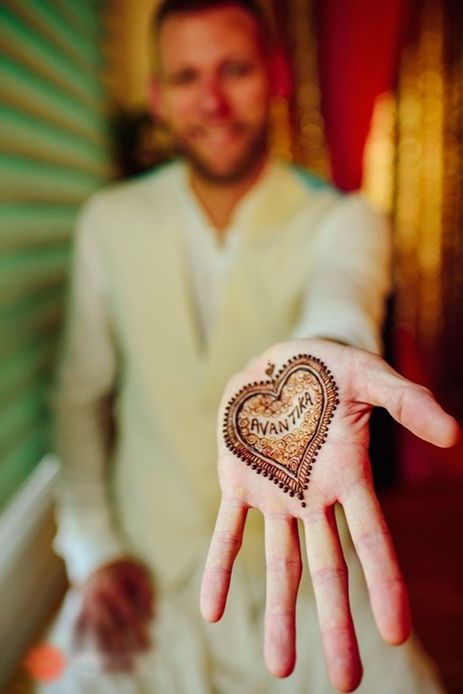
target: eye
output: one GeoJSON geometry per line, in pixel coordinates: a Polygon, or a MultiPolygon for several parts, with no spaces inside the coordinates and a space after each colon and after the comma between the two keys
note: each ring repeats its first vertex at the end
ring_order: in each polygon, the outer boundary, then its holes
{"type": "Polygon", "coordinates": [[[191,68],[186,68],[181,70],[174,72],[167,76],[166,81],[168,85],[173,86],[179,86],[186,85],[190,84],[194,82],[197,76],[195,70],[191,68]]]}
{"type": "Polygon", "coordinates": [[[247,75],[254,71],[255,68],[253,64],[248,61],[238,60],[233,60],[225,63],[222,69],[224,75],[232,77],[242,77],[247,75]]]}

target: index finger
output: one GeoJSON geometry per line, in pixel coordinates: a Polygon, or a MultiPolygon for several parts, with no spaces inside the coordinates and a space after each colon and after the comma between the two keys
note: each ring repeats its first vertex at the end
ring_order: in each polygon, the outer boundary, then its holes
{"type": "Polygon", "coordinates": [[[234,561],[241,547],[245,522],[247,513],[247,506],[238,500],[223,499],[219,510],[213,535],[211,541],[207,558],[201,586],[200,607],[204,619],[209,622],[219,621],[223,614],[226,603],[234,561]]]}

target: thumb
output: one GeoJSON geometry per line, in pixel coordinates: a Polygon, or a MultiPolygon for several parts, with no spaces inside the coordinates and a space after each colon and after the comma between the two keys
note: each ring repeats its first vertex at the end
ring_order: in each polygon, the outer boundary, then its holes
{"type": "Polygon", "coordinates": [[[376,358],[374,368],[359,370],[360,380],[368,379],[367,390],[369,396],[367,400],[370,404],[386,408],[394,419],[420,438],[437,446],[445,448],[455,445],[460,437],[460,428],[455,418],[450,415],[438,404],[430,390],[402,377],[381,359],[376,358]]]}

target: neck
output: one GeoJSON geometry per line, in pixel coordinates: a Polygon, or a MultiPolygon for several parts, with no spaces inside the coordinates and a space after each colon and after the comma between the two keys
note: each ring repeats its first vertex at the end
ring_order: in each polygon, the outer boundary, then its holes
{"type": "Polygon", "coordinates": [[[198,175],[193,169],[190,169],[190,179],[192,188],[200,203],[206,212],[216,231],[220,239],[224,237],[227,229],[232,219],[234,211],[238,203],[241,199],[254,185],[260,177],[262,173],[268,158],[267,154],[246,177],[236,182],[226,184],[207,180],[198,175]]]}

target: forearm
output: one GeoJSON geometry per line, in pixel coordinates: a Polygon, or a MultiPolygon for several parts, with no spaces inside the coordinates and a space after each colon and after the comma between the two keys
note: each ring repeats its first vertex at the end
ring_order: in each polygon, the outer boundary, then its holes
{"type": "Polygon", "coordinates": [[[55,436],[56,448],[61,464],[61,473],[57,491],[57,509],[58,531],[54,545],[65,560],[68,572],[72,581],[80,582],[101,565],[122,555],[124,548],[114,527],[107,486],[108,462],[108,441],[103,402],[83,405],[59,396],[55,397],[55,436]]]}
{"type": "Polygon", "coordinates": [[[63,468],[58,491],[58,533],[55,543],[56,549],[64,556],[71,579],[78,581],[83,579],[102,563],[120,556],[122,548],[113,529],[107,491],[108,421],[104,406],[114,389],[117,367],[108,286],[97,233],[104,225],[104,214],[98,211],[98,201],[90,201],[81,214],[76,234],[66,326],[53,396],[53,405],[55,416],[55,445],[63,468]]]}
{"type": "Polygon", "coordinates": [[[292,333],[291,338],[326,338],[377,353],[381,352],[381,331],[384,315],[386,298],[391,286],[391,236],[387,220],[369,207],[358,195],[344,201],[336,212],[326,222],[320,232],[319,238],[314,250],[313,271],[303,298],[300,318],[292,333]]]}

